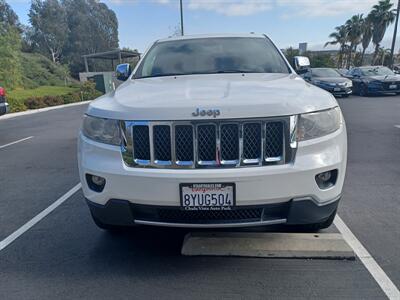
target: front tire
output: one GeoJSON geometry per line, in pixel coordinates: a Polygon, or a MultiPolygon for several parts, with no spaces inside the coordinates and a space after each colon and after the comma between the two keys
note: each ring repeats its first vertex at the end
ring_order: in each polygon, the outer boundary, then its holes
{"type": "Polygon", "coordinates": [[[359,94],[361,97],[365,97],[369,96],[368,89],[367,85],[363,84],[361,84],[359,88],[359,94]]]}

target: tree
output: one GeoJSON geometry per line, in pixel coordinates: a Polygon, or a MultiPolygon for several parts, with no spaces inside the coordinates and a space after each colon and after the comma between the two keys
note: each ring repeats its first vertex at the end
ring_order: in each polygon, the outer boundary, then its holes
{"type": "Polygon", "coordinates": [[[11,89],[21,85],[21,66],[20,49],[21,45],[20,28],[20,24],[17,15],[5,1],[0,0],[0,85],[4,86],[11,89]]]}
{"type": "Polygon", "coordinates": [[[292,66],[294,68],[295,66],[293,65],[294,57],[299,55],[299,50],[297,49],[292,48],[294,47],[290,47],[286,49],[285,49],[284,53],[286,58],[288,61],[292,66]]]}
{"type": "Polygon", "coordinates": [[[29,16],[33,31],[32,39],[39,47],[39,52],[45,55],[49,55],[51,59],[54,63],[59,62],[61,57],[62,53],[68,34],[68,28],[65,8],[61,4],[58,0],[32,0],[29,16]]]}
{"type": "Polygon", "coordinates": [[[352,55],[353,51],[356,52],[356,47],[360,44],[362,36],[362,29],[363,19],[362,14],[352,16],[349,20],[346,21],[345,26],[347,33],[347,39],[350,43],[348,56],[347,63],[347,67],[348,69],[351,65],[352,59],[352,55]]]}
{"type": "Polygon", "coordinates": [[[371,19],[372,23],[372,39],[374,46],[375,44],[375,49],[373,57],[373,64],[376,64],[378,60],[378,56],[381,42],[389,25],[394,22],[396,13],[394,9],[392,9],[393,5],[389,0],[380,0],[378,4],[374,5],[369,15],[371,19]]]}
{"type": "Polygon", "coordinates": [[[4,26],[8,26],[12,27],[17,28],[19,29],[20,25],[20,23],[17,15],[12,9],[5,1],[6,0],[0,0],[0,23],[4,26]]]}
{"type": "MultiPolygon", "coordinates": [[[[118,34],[118,21],[115,13],[111,10],[106,5],[95,0],[61,0],[65,7],[67,15],[67,22],[69,30],[68,37],[68,41],[64,48],[65,57],[64,60],[68,62],[70,66],[71,74],[76,77],[80,71],[82,71],[84,67],[82,59],[82,55],[87,54],[115,49],[119,47],[118,34]]],[[[100,63],[97,67],[102,67],[100,63]]]]}
{"type": "Polygon", "coordinates": [[[345,53],[346,49],[348,38],[347,36],[348,32],[345,25],[341,25],[341,26],[334,27],[336,31],[330,34],[329,38],[333,39],[333,40],[326,43],[325,47],[329,45],[339,45],[340,47],[339,51],[338,64],[337,66],[340,68],[343,66],[343,57],[345,53]]]}
{"type": "Polygon", "coordinates": [[[362,51],[360,61],[360,65],[364,64],[363,63],[366,50],[368,48],[372,38],[372,24],[370,16],[367,16],[367,17],[363,19],[362,28],[362,39],[361,41],[363,50],[362,51]]]}

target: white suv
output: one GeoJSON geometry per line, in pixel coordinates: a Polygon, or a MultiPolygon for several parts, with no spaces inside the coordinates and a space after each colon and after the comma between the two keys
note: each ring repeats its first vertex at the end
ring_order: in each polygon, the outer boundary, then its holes
{"type": "MultiPolygon", "coordinates": [[[[132,72],[127,64],[118,66],[117,77],[125,82],[114,92],[101,97],[91,103],[84,118],[78,149],[80,177],[84,193],[94,220],[99,227],[107,229],[138,224],[180,227],[241,227],[277,224],[292,224],[314,230],[327,227],[332,223],[341,195],[346,169],[347,141],[345,124],[338,104],[332,95],[307,83],[296,74],[277,47],[264,35],[247,34],[243,35],[216,35],[176,37],[155,41],[132,72]]],[[[307,58],[298,57],[299,67],[307,64],[307,58]]]]}

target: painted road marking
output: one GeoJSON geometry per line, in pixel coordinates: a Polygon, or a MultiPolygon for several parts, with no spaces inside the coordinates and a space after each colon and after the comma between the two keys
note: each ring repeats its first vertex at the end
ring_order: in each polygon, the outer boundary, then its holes
{"type": "Polygon", "coordinates": [[[400,125],[394,125],[394,127],[400,129],[400,125]]]}
{"type": "Polygon", "coordinates": [[[33,138],[35,136],[31,136],[24,138],[10,143],[0,146],[0,149],[2,149],[15,144],[28,140],[33,138]]]}
{"type": "Polygon", "coordinates": [[[357,238],[355,236],[344,222],[337,214],[334,223],[334,224],[342,235],[345,240],[350,246],[370,273],[389,299],[400,299],[400,293],[398,289],[387,275],[357,238]]]}
{"type": "Polygon", "coordinates": [[[1,251],[13,242],[19,237],[27,231],[44,218],[78,191],[81,187],[81,183],[79,183],[62,196],[52,204],[37,215],[33,218],[0,242],[0,251],[1,251]]]}

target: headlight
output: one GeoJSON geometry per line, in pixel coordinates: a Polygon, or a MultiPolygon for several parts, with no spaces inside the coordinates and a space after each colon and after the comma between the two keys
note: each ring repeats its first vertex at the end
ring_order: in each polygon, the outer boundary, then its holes
{"type": "Polygon", "coordinates": [[[321,137],[334,132],[339,129],[341,122],[341,112],[339,107],[328,110],[310,113],[300,115],[298,120],[297,129],[297,137],[298,141],[302,141],[311,139],[321,137]]]}
{"type": "Polygon", "coordinates": [[[346,83],[347,87],[352,87],[353,86],[352,81],[349,81],[346,83]]]}
{"type": "Polygon", "coordinates": [[[121,145],[121,140],[119,128],[117,120],[106,119],[89,116],[85,115],[84,117],[82,129],[83,134],[88,138],[93,140],[97,142],[109,144],[114,145],[121,145]]]}

